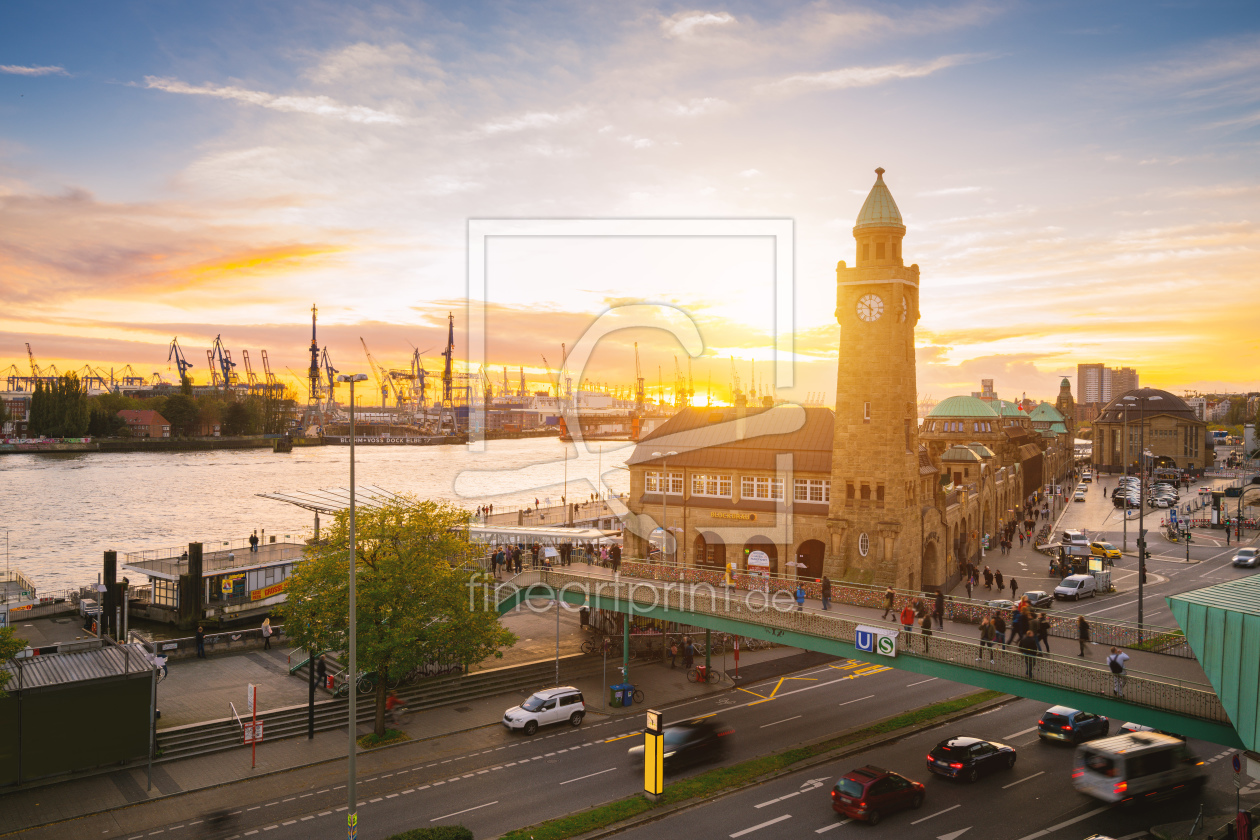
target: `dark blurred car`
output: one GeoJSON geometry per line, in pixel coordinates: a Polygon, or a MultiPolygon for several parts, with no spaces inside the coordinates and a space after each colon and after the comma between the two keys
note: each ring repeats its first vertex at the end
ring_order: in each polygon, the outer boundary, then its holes
{"type": "Polygon", "coordinates": [[[1053,607],[1054,600],[1051,594],[1041,590],[1031,590],[1023,593],[1023,597],[1026,597],[1032,607],[1041,608],[1053,607]]]}
{"type": "Polygon", "coordinates": [[[929,771],[946,777],[974,782],[982,775],[1013,767],[1017,757],[1016,751],[1008,745],[967,736],[960,736],[940,742],[927,756],[927,767],[929,771]]]}
{"type": "Polygon", "coordinates": [[[1110,723],[1107,717],[1089,713],[1063,706],[1054,706],[1047,710],[1038,721],[1038,734],[1040,739],[1059,741],[1076,744],[1097,738],[1105,737],[1109,733],[1110,723]]]}
{"type": "MultiPolygon", "coordinates": [[[[711,718],[667,725],[664,730],[663,758],[666,769],[676,768],[701,761],[721,759],[725,753],[727,741],[726,737],[733,733],[732,729],[711,718]]],[[[628,754],[635,766],[642,767],[645,746],[640,744],[629,749],[628,754]]]]}
{"type": "Polygon", "coordinates": [[[916,809],[921,806],[924,798],[925,786],[900,774],[870,765],[849,772],[840,778],[833,787],[831,798],[833,811],[844,816],[865,821],[872,825],[877,824],[883,816],[908,808],[916,809]]]}

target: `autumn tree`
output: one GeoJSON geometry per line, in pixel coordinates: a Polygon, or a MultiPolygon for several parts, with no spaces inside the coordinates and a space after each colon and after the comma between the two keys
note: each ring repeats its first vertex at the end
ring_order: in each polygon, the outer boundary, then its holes
{"type": "MultiPolygon", "coordinates": [[[[5,662],[14,656],[26,646],[26,642],[16,637],[14,627],[1,627],[0,632],[0,662],[5,662]]],[[[5,695],[3,688],[10,678],[10,674],[4,670],[0,670],[0,698],[5,695]]]]}
{"type": "MultiPolygon", "coordinates": [[[[375,734],[384,736],[387,683],[391,675],[402,677],[415,667],[437,658],[454,660],[466,667],[492,656],[501,657],[500,648],[515,643],[515,636],[500,625],[497,611],[469,593],[482,582],[483,573],[463,567],[462,562],[470,550],[465,531],[467,513],[444,502],[407,498],[379,509],[359,508],[356,517],[356,629],[357,667],[376,674],[375,734]]],[[[349,513],[342,510],[324,535],[327,541],[307,549],[307,559],[296,566],[286,585],[287,602],[282,608],[286,637],[307,650],[347,650],[348,634],[349,513]]]]}

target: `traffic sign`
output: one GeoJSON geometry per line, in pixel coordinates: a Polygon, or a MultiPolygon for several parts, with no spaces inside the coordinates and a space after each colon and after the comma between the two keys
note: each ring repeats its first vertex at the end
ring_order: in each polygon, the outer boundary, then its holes
{"type": "Polygon", "coordinates": [[[252,714],[254,712],[254,708],[256,695],[256,686],[253,684],[247,684],[246,707],[247,712],[252,714]]]}
{"type": "Polygon", "coordinates": [[[1233,769],[1236,774],[1241,773],[1242,766],[1241,762],[1241,758],[1239,754],[1235,753],[1232,758],[1232,763],[1233,769]]]}
{"type": "Polygon", "coordinates": [[[258,721],[244,724],[244,743],[249,744],[264,740],[264,721],[258,719],[258,721]]]}

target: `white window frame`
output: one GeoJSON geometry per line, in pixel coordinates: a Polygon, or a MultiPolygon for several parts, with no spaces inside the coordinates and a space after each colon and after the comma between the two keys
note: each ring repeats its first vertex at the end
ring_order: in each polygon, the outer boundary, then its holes
{"type": "Polygon", "coordinates": [[[731,474],[719,474],[691,473],[691,495],[719,498],[731,498],[733,481],[731,474]]]}
{"type": "Polygon", "coordinates": [[[809,502],[830,503],[830,480],[796,478],[794,482],[794,500],[798,502],[809,502]]]}
{"type": "Polygon", "coordinates": [[[741,476],[741,498],[747,499],[781,501],[784,497],[784,480],[780,477],[756,476],[741,476]]]}
{"type": "Polygon", "coordinates": [[[683,495],[684,489],[684,473],[670,471],[667,475],[660,471],[645,471],[645,493],[657,494],[661,492],[661,484],[666,482],[669,486],[665,495],[683,495]]]}
{"type": "Polygon", "coordinates": [[[859,535],[858,544],[858,549],[861,556],[865,557],[869,554],[870,544],[869,536],[864,532],[859,535]]]}

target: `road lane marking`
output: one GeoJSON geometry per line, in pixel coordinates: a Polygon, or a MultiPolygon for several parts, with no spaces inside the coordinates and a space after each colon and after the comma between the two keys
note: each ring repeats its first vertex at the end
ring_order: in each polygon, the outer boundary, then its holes
{"type": "Polygon", "coordinates": [[[1041,771],[1037,773],[1003,786],[1003,790],[1009,788],[1034,778],[1044,775],[1045,771],[1041,771]]]}
{"type": "Polygon", "coordinates": [[[762,725],[758,728],[765,728],[776,725],[780,723],[787,722],[800,718],[804,715],[797,715],[789,718],[762,725]]]}
{"type": "Polygon", "coordinates": [[[864,697],[855,699],[838,704],[840,706],[847,705],[865,700],[874,698],[877,695],[871,695],[864,697]]]}
{"type": "Polygon", "coordinates": [[[1062,828],[1066,827],[1094,816],[1101,813],[1111,810],[1112,806],[1106,805],[1093,810],[1074,818],[1060,823],[1043,830],[1028,835],[1018,840],[1033,840],[1047,835],[1062,828]]]}
{"type": "Polygon", "coordinates": [[[815,830],[815,834],[820,834],[842,826],[852,821],[851,819],[846,819],[815,830]]]}
{"type": "Polygon", "coordinates": [[[630,733],[625,735],[605,739],[604,743],[609,743],[631,737],[642,733],[630,733]]]}
{"type": "Polygon", "coordinates": [[[1037,730],[1038,726],[1033,726],[1015,733],[1004,736],[1005,739],[1011,739],[1028,734],[1037,730]]]}
{"type": "Polygon", "coordinates": [[[961,803],[960,803],[920,819],[912,822],[911,825],[915,825],[926,821],[935,818],[935,817],[961,807],[961,803]]]}
{"type": "Polygon", "coordinates": [[[913,683],[906,686],[907,688],[912,687],[936,680],[937,678],[929,678],[924,680],[913,683]]]}
{"type": "Polygon", "coordinates": [[[433,822],[477,810],[497,804],[498,804],[498,800],[488,803],[459,811],[432,819],[429,822],[433,822]]]}
{"type": "Polygon", "coordinates": [[[731,838],[737,838],[791,818],[791,814],[786,814],[776,818],[751,827],[728,835],[731,838]]]}
{"type": "Polygon", "coordinates": [[[796,791],[777,798],[763,802],[754,806],[755,808],[759,809],[794,797],[800,795],[801,791],[796,791]]]}
{"type": "Polygon", "coordinates": [[[594,777],[609,772],[611,772],[617,768],[613,767],[608,769],[565,781],[560,783],[562,785],[568,784],[572,782],[580,781],[585,779],[594,777]]]}

